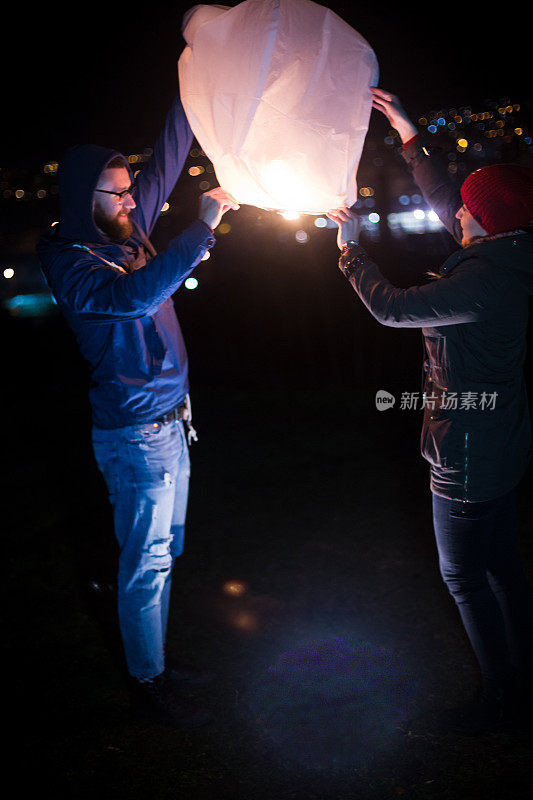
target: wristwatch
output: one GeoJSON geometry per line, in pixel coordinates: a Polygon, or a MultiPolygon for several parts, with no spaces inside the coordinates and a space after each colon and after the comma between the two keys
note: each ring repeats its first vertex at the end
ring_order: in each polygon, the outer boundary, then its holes
{"type": "Polygon", "coordinates": [[[345,276],[350,279],[355,273],[364,263],[366,256],[366,252],[357,242],[350,240],[343,245],[338,263],[339,267],[345,276]]]}

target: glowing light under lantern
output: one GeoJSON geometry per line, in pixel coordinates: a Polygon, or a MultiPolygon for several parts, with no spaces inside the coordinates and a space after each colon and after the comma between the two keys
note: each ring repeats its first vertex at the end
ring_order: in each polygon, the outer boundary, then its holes
{"type": "Polygon", "coordinates": [[[220,185],[236,197],[237,202],[285,212],[319,214],[342,204],[353,205],[357,197],[356,174],[371,111],[371,86],[378,83],[378,68],[375,54],[366,40],[329,9],[308,0],[246,0],[235,7],[196,5],[184,16],[182,31],[187,44],[178,62],[182,102],[193,131],[201,147],[212,162],[220,185]]]}

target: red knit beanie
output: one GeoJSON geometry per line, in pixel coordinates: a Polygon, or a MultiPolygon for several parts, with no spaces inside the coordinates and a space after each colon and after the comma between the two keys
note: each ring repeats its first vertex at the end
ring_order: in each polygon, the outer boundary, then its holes
{"type": "Polygon", "coordinates": [[[461,194],[464,205],[470,213],[489,235],[492,235],[525,227],[533,221],[533,168],[510,164],[496,164],[479,169],[468,176],[461,187],[461,194]]]}

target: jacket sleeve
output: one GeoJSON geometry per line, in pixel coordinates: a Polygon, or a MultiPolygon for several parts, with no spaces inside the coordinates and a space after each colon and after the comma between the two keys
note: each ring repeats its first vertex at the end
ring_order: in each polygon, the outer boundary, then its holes
{"type": "Polygon", "coordinates": [[[463,260],[452,272],[425,285],[402,289],[394,287],[384,278],[379,269],[365,254],[362,265],[349,280],[355,290],[371,314],[382,324],[392,327],[434,327],[483,321],[494,315],[512,282],[512,276],[507,272],[475,257],[463,260]]]}
{"type": "Polygon", "coordinates": [[[152,155],[135,180],[134,199],[137,207],[132,211],[132,215],[146,235],[150,236],[164,204],[170,195],[179,177],[191,146],[193,135],[178,94],[167,116],[164,126],[154,146],[152,155]]]}
{"type": "Polygon", "coordinates": [[[80,254],[79,250],[68,249],[59,256],[49,273],[50,287],[59,305],[76,314],[79,318],[89,322],[106,322],[127,321],[153,314],[161,304],[173,294],[202,258],[205,253],[215,242],[210,228],[198,219],[179,236],[172,240],[166,251],[153,257],[140,269],[127,273],[103,262],[89,253],[80,254]]]}
{"type": "Polygon", "coordinates": [[[447,170],[439,157],[430,150],[417,136],[411,140],[403,150],[402,155],[426,201],[432,208],[451,235],[460,243],[462,239],[462,230],[460,224],[455,215],[462,205],[460,190],[456,187],[450,178],[447,170]]]}

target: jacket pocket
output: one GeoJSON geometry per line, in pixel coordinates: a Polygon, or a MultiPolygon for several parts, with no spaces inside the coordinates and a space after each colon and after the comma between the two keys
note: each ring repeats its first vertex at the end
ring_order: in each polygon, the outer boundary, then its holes
{"type": "Polygon", "coordinates": [[[142,319],[142,324],[147,354],[147,359],[150,372],[153,376],[159,375],[161,373],[164,360],[166,353],[166,347],[158,331],[155,323],[152,317],[146,317],[142,319]]]}
{"type": "Polygon", "coordinates": [[[455,469],[463,467],[464,463],[464,432],[458,427],[457,422],[450,414],[440,409],[431,410],[427,409],[424,418],[421,437],[421,454],[432,466],[455,469]]]}
{"type": "Polygon", "coordinates": [[[109,368],[120,383],[129,387],[142,385],[160,374],[162,369],[167,350],[165,343],[158,330],[155,322],[151,317],[147,316],[125,323],[121,323],[114,326],[113,353],[107,356],[109,368]]]}

